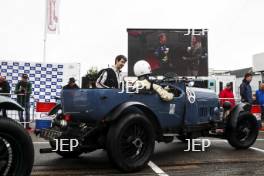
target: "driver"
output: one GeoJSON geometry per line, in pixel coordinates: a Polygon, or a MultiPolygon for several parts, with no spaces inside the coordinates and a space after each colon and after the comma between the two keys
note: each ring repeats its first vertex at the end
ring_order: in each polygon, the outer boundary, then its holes
{"type": "Polygon", "coordinates": [[[159,85],[152,83],[148,80],[148,76],[152,73],[151,70],[151,68],[148,62],[144,60],[140,60],[136,62],[134,66],[134,73],[138,78],[138,80],[134,83],[134,87],[142,88],[148,90],[153,89],[160,97],[163,101],[170,101],[173,99],[174,95],[163,88],[159,85]]]}

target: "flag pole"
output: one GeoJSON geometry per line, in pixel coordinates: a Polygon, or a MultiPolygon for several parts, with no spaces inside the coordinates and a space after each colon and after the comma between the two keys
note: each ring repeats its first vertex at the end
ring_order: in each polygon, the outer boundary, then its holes
{"type": "Polygon", "coordinates": [[[47,34],[47,24],[48,18],[47,20],[48,16],[47,18],[48,14],[47,13],[48,9],[47,11],[48,5],[48,0],[44,0],[45,4],[45,17],[44,28],[44,32],[43,43],[44,41],[43,45],[44,43],[43,48],[43,63],[47,62],[46,61],[46,48],[47,34]]]}
{"type": "Polygon", "coordinates": [[[46,61],[46,37],[45,35],[44,40],[43,53],[43,63],[47,62],[46,61]]]}

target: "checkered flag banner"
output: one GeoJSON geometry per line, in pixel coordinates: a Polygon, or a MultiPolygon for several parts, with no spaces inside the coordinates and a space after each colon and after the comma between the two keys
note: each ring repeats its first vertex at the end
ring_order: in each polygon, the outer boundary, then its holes
{"type": "Polygon", "coordinates": [[[6,77],[6,79],[9,83],[11,88],[11,92],[13,93],[15,89],[15,85],[19,82],[23,73],[28,74],[29,80],[32,84],[32,90],[35,101],[46,102],[55,102],[55,97],[60,95],[62,88],[68,81],[69,77],[75,77],[77,80],[80,79],[80,64],[76,63],[70,64],[65,64],[43,63],[23,62],[7,61],[0,61],[1,65],[0,66],[0,71],[1,75],[6,77]]]}

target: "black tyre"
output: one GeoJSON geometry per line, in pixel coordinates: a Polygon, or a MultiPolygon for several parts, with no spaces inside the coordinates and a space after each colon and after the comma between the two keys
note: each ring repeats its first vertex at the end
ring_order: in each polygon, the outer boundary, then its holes
{"type": "Polygon", "coordinates": [[[8,118],[1,118],[0,116],[0,172],[1,176],[29,176],[31,172],[34,160],[34,149],[33,144],[31,138],[28,133],[23,127],[23,126],[19,124],[13,120],[8,118]]]}
{"type": "Polygon", "coordinates": [[[246,149],[253,145],[258,135],[259,129],[258,131],[258,126],[257,119],[250,115],[243,115],[238,118],[237,127],[235,128],[231,128],[230,126],[232,125],[229,125],[229,128],[227,131],[226,136],[227,134],[227,139],[230,145],[237,149],[246,149]]]}
{"type": "Polygon", "coordinates": [[[118,121],[114,123],[116,124],[111,125],[107,137],[107,150],[110,160],[116,165],[119,170],[126,172],[132,172],[137,171],[145,167],[149,161],[154,149],[155,143],[155,135],[153,127],[151,123],[144,115],[140,114],[128,114],[124,116],[118,121]]]}
{"type": "MultiPolygon", "coordinates": [[[[81,152],[81,150],[77,148],[76,150],[70,151],[56,151],[57,154],[65,158],[76,158],[80,156],[83,152],[82,150],[81,152]]],[[[56,148],[55,144],[56,145],[54,140],[51,140],[49,141],[52,148],[56,148]]]]}

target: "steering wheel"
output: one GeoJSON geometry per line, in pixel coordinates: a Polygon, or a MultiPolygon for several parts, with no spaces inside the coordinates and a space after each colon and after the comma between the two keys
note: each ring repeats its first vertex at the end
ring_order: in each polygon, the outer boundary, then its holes
{"type": "Polygon", "coordinates": [[[168,82],[172,80],[176,80],[175,79],[178,75],[176,73],[172,72],[168,72],[163,75],[165,78],[161,81],[164,82],[168,82]]]}

